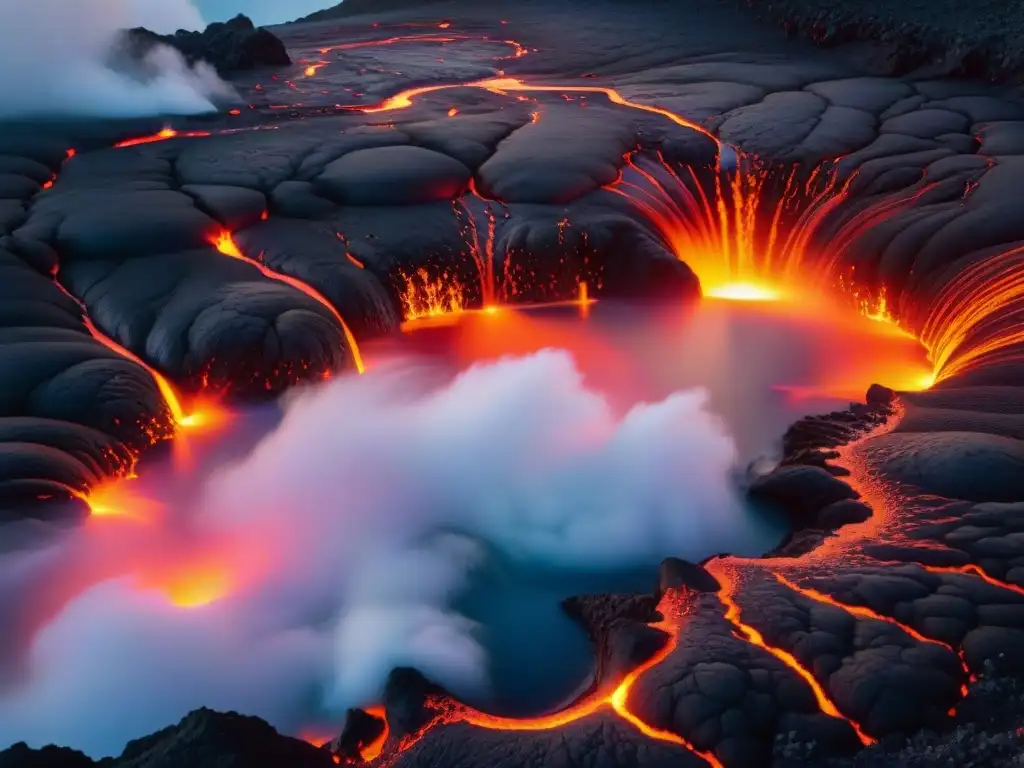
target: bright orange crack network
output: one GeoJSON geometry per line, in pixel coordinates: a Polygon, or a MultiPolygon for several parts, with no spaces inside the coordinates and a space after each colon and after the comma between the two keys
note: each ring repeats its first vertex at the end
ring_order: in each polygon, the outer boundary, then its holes
{"type": "MultiPolygon", "coordinates": [[[[950,644],[924,636],[911,626],[902,623],[893,618],[880,614],[864,606],[843,603],[828,595],[808,587],[801,587],[779,573],[774,573],[775,578],[782,584],[791,590],[816,602],[829,605],[840,609],[856,617],[884,622],[897,627],[910,637],[921,643],[936,645],[944,648],[957,655],[964,673],[965,681],[974,679],[963,658],[950,644]]],[[[962,696],[966,696],[968,692],[966,681],[962,686],[960,692],[962,696]]]]}
{"type": "Polygon", "coordinates": [[[747,642],[763,649],[778,659],[803,679],[812,690],[820,710],[827,715],[848,722],[864,746],[875,743],[875,739],[865,733],[856,722],[842,714],[820,684],[808,670],[789,652],[766,642],[762,634],[754,627],[743,622],[741,610],[734,596],[737,585],[735,576],[721,568],[714,568],[713,573],[722,585],[722,589],[717,595],[726,609],[725,619],[730,622],[747,642]]]}
{"type": "Polygon", "coordinates": [[[398,752],[406,751],[417,743],[429,730],[438,725],[462,722],[484,729],[511,731],[543,731],[561,727],[589,716],[607,707],[649,738],[679,745],[702,758],[713,768],[723,768],[719,760],[711,753],[700,751],[677,734],[650,726],[628,708],[629,692],[643,674],[666,659],[676,648],[679,629],[688,610],[683,596],[674,591],[667,591],[657,607],[665,619],[652,625],[668,634],[668,640],[660,651],[628,674],[612,689],[597,690],[564,710],[535,718],[509,718],[489,715],[447,698],[430,698],[426,704],[435,711],[435,717],[415,734],[404,738],[397,746],[398,752]]]}
{"type": "Polygon", "coordinates": [[[210,236],[210,243],[222,254],[245,262],[257,268],[264,276],[287,285],[298,290],[317,301],[328,310],[341,327],[358,373],[364,373],[365,367],[359,348],[354,336],[336,308],[321,294],[308,284],[294,277],[273,271],[259,260],[250,258],[243,254],[235,242],[231,233],[225,229],[210,236]]]}

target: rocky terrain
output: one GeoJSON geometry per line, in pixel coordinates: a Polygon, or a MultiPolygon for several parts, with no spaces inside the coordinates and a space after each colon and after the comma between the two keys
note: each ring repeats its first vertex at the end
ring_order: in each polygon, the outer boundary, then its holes
{"type": "MultiPolygon", "coordinates": [[[[657,161],[696,169],[692,182],[712,196],[730,157],[758,158],[764,197],[790,195],[794,178],[830,177],[828,192],[807,194],[813,213],[801,267],[849,276],[887,297],[887,311],[929,348],[936,363],[936,385],[919,393],[872,389],[864,406],[796,423],[784,439],[781,466],[752,485],[752,493],[781,507],[795,523],[791,537],[768,559],[717,558],[667,574],[651,599],[574,603],[596,642],[600,673],[587,714],[544,729],[494,721],[453,701],[408,670],[396,673],[384,698],[388,735],[377,763],[392,766],[491,766],[884,765],[1012,765],[1019,754],[1024,628],[1024,338],[1021,334],[1024,198],[1015,192],[1024,166],[1024,102],[1011,87],[928,75],[878,77],[853,47],[822,50],[728,8],[695,3],[578,3],[440,3],[280,28],[294,66],[234,78],[250,107],[209,118],[162,124],[0,125],[0,284],[0,455],[0,519],[66,524],[87,513],[87,489],[130,468],[140,452],[186,426],[190,397],[209,389],[248,401],[359,363],[358,341],[396,330],[410,312],[408,274],[457,275],[473,303],[571,298],[582,279],[600,296],[695,298],[704,265],[686,263],[662,225],[622,192],[657,161]],[[496,254],[490,269],[481,269],[480,253],[496,254]]],[[[111,766],[333,764],[330,754],[269,733],[265,724],[200,711],[168,731],[135,743],[111,766]]],[[[85,765],[79,755],[18,749],[0,755],[0,766],[85,765]]]]}
{"type": "Polygon", "coordinates": [[[158,44],[168,45],[179,51],[190,65],[203,60],[215,67],[222,74],[268,67],[286,67],[292,63],[285,46],[272,32],[262,27],[257,28],[248,17],[241,14],[226,22],[214,22],[202,31],[180,30],[172,35],[160,35],[143,28],[128,29],[124,34],[121,44],[128,57],[141,60],[152,46],[158,44]]]}

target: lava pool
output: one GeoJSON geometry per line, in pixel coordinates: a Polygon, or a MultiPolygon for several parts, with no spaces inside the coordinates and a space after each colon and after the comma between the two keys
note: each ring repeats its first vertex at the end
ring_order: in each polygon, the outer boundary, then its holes
{"type": "Polygon", "coordinates": [[[218,428],[175,445],[166,458],[149,460],[134,477],[94,493],[92,518],[54,543],[9,556],[0,577],[0,607],[15,629],[4,657],[16,660],[0,699],[0,737],[74,743],[97,755],[117,753],[125,741],[153,730],[201,705],[251,712],[294,734],[335,733],[346,708],[378,704],[387,674],[397,666],[416,667],[478,709],[518,717],[558,709],[586,688],[594,669],[587,636],[560,610],[559,601],[577,593],[648,591],[663,557],[678,556],[696,561],[724,551],[753,557],[773,548],[785,532],[781,520],[744,502],[740,488],[752,462],[769,461],[786,425],[804,415],[844,406],[877,381],[901,390],[926,386],[930,367],[919,344],[888,322],[817,305],[709,299],[681,309],[604,303],[521,310],[503,308],[432,319],[363,347],[368,371],[293,392],[279,405],[232,412],[218,428]],[[104,729],[70,716],[83,699],[97,702],[104,729]]]}

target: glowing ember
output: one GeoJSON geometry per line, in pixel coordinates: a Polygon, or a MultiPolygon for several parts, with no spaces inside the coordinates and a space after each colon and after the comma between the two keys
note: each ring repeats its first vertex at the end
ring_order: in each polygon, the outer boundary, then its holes
{"type": "Polygon", "coordinates": [[[315,76],[318,71],[323,67],[327,66],[327,62],[317,62],[307,66],[304,71],[305,78],[311,77],[315,76]]]}
{"type": "Polygon", "coordinates": [[[324,296],[307,284],[296,278],[273,271],[260,261],[246,257],[238,247],[229,231],[223,230],[214,234],[210,238],[210,243],[222,254],[248,263],[255,267],[266,277],[288,285],[298,290],[317,301],[329,311],[341,327],[358,373],[363,373],[365,368],[358,345],[348,326],[334,306],[324,296]]]}
{"type": "Polygon", "coordinates": [[[458,113],[458,109],[454,107],[451,107],[448,111],[447,113],[449,117],[453,117],[457,115],[458,113]]]}

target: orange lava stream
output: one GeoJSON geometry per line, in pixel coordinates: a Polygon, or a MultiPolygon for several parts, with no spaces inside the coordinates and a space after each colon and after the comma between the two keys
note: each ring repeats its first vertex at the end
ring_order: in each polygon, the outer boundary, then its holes
{"type": "Polygon", "coordinates": [[[678,125],[705,135],[718,145],[718,139],[708,130],[696,123],[690,121],[667,109],[628,100],[613,88],[601,86],[565,85],[544,85],[528,83],[516,78],[508,77],[495,77],[470,82],[424,86],[405,90],[388,98],[376,105],[354,105],[346,108],[370,114],[410,108],[417,97],[431,93],[458,88],[477,88],[501,95],[512,92],[594,93],[606,96],[612,103],[663,117],[678,125]]]}
{"type": "Polygon", "coordinates": [[[380,735],[371,743],[362,747],[360,751],[363,762],[371,762],[379,757],[389,737],[389,728],[384,707],[382,706],[375,706],[365,709],[366,713],[382,721],[383,723],[383,729],[380,735]]]}
{"type": "MultiPolygon", "coordinates": [[[[864,606],[854,605],[843,603],[828,595],[808,587],[801,587],[779,573],[773,573],[774,577],[782,584],[791,590],[812,600],[838,608],[856,617],[875,620],[887,623],[897,627],[909,636],[918,642],[940,646],[957,655],[966,679],[970,681],[974,679],[963,658],[952,645],[925,636],[912,627],[887,616],[878,613],[864,606]]],[[[961,695],[965,696],[969,693],[965,682],[961,688],[961,695]]]]}
{"type": "Polygon", "coordinates": [[[767,643],[761,633],[750,625],[743,622],[741,610],[733,595],[737,586],[735,578],[720,567],[715,567],[719,561],[713,561],[708,564],[708,568],[723,586],[718,596],[726,610],[725,619],[733,625],[747,642],[763,649],[778,659],[802,678],[812,690],[820,710],[831,717],[844,720],[849,723],[864,746],[872,745],[876,740],[863,732],[859,725],[851,719],[843,715],[811,673],[789,652],[767,643]]]}
{"type": "Polygon", "coordinates": [[[361,374],[365,371],[365,366],[357,343],[348,326],[336,308],[321,294],[309,285],[298,279],[272,270],[259,260],[250,258],[244,255],[235,242],[232,235],[229,231],[223,230],[211,236],[210,243],[222,254],[245,262],[257,268],[266,277],[288,285],[300,291],[323,305],[339,323],[344,335],[355,365],[357,372],[361,374]]]}
{"type": "Polygon", "coordinates": [[[921,332],[921,339],[930,350],[938,382],[970,370],[981,363],[1018,361],[1024,359],[1024,267],[1024,247],[1018,247],[977,262],[960,271],[945,284],[935,300],[921,332]]]}
{"type": "Polygon", "coordinates": [[[175,425],[181,427],[199,426],[207,420],[202,412],[186,413],[176,392],[168,380],[151,366],[144,362],[140,357],[99,330],[88,315],[86,305],[66,289],[59,281],[55,270],[53,276],[55,285],[80,308],[82,321],[91,336],[110,350],[138,365],[148,372],[153,379],[168,408],[175,425]]]}
{"type": "Polygon", "coordinates": [[[426,704],[436,712],[435,717],[416,733],[401,740],[397,747],[399,753],[408,750],[417,743],[435,726],[463,722],[483,729],[521,732],[546,731],[564,726],[587,717],[607,707],[650,739],[676,744],[699,756],[714,768],[724,768],[713,754],[697,750],[693,745],[675,733],[650,726],[628,708],[629,692],[642,675],[665,660],[676,648],[680,626],[688,608],[678,593],[669,590],[662,597],[657,610],[666,618],[651,626],[664,631],[669,638],[661,650],[628,674],[612,689],[599,689],[563,710],[533,718],[513,718],[490,715],[449,699],[431,698],[426,704]]]}
{"type": "Polygon", "coordinates": [[[154,143],[168,140],[176,138],[189,138],[208,137],[212,133],[205,131],[189,131],[181,132],[169,127],[166,127],[155,134],[125,140],[114,144],[114,148],[124,148],[154,143]]]}
{"type": "Polygon", "coordinates": [[[974,564],[970,564],[962,566],[950,566],[946,567],[938,566],[920,566],[926,570],[933,573],[945,573],[971,575],[978,577],[990,585],[1013,592],[1020,595],[1024,595],[1024,587],[1012,583],[999,580],[991,576],[979,566],[974,564]]]}

